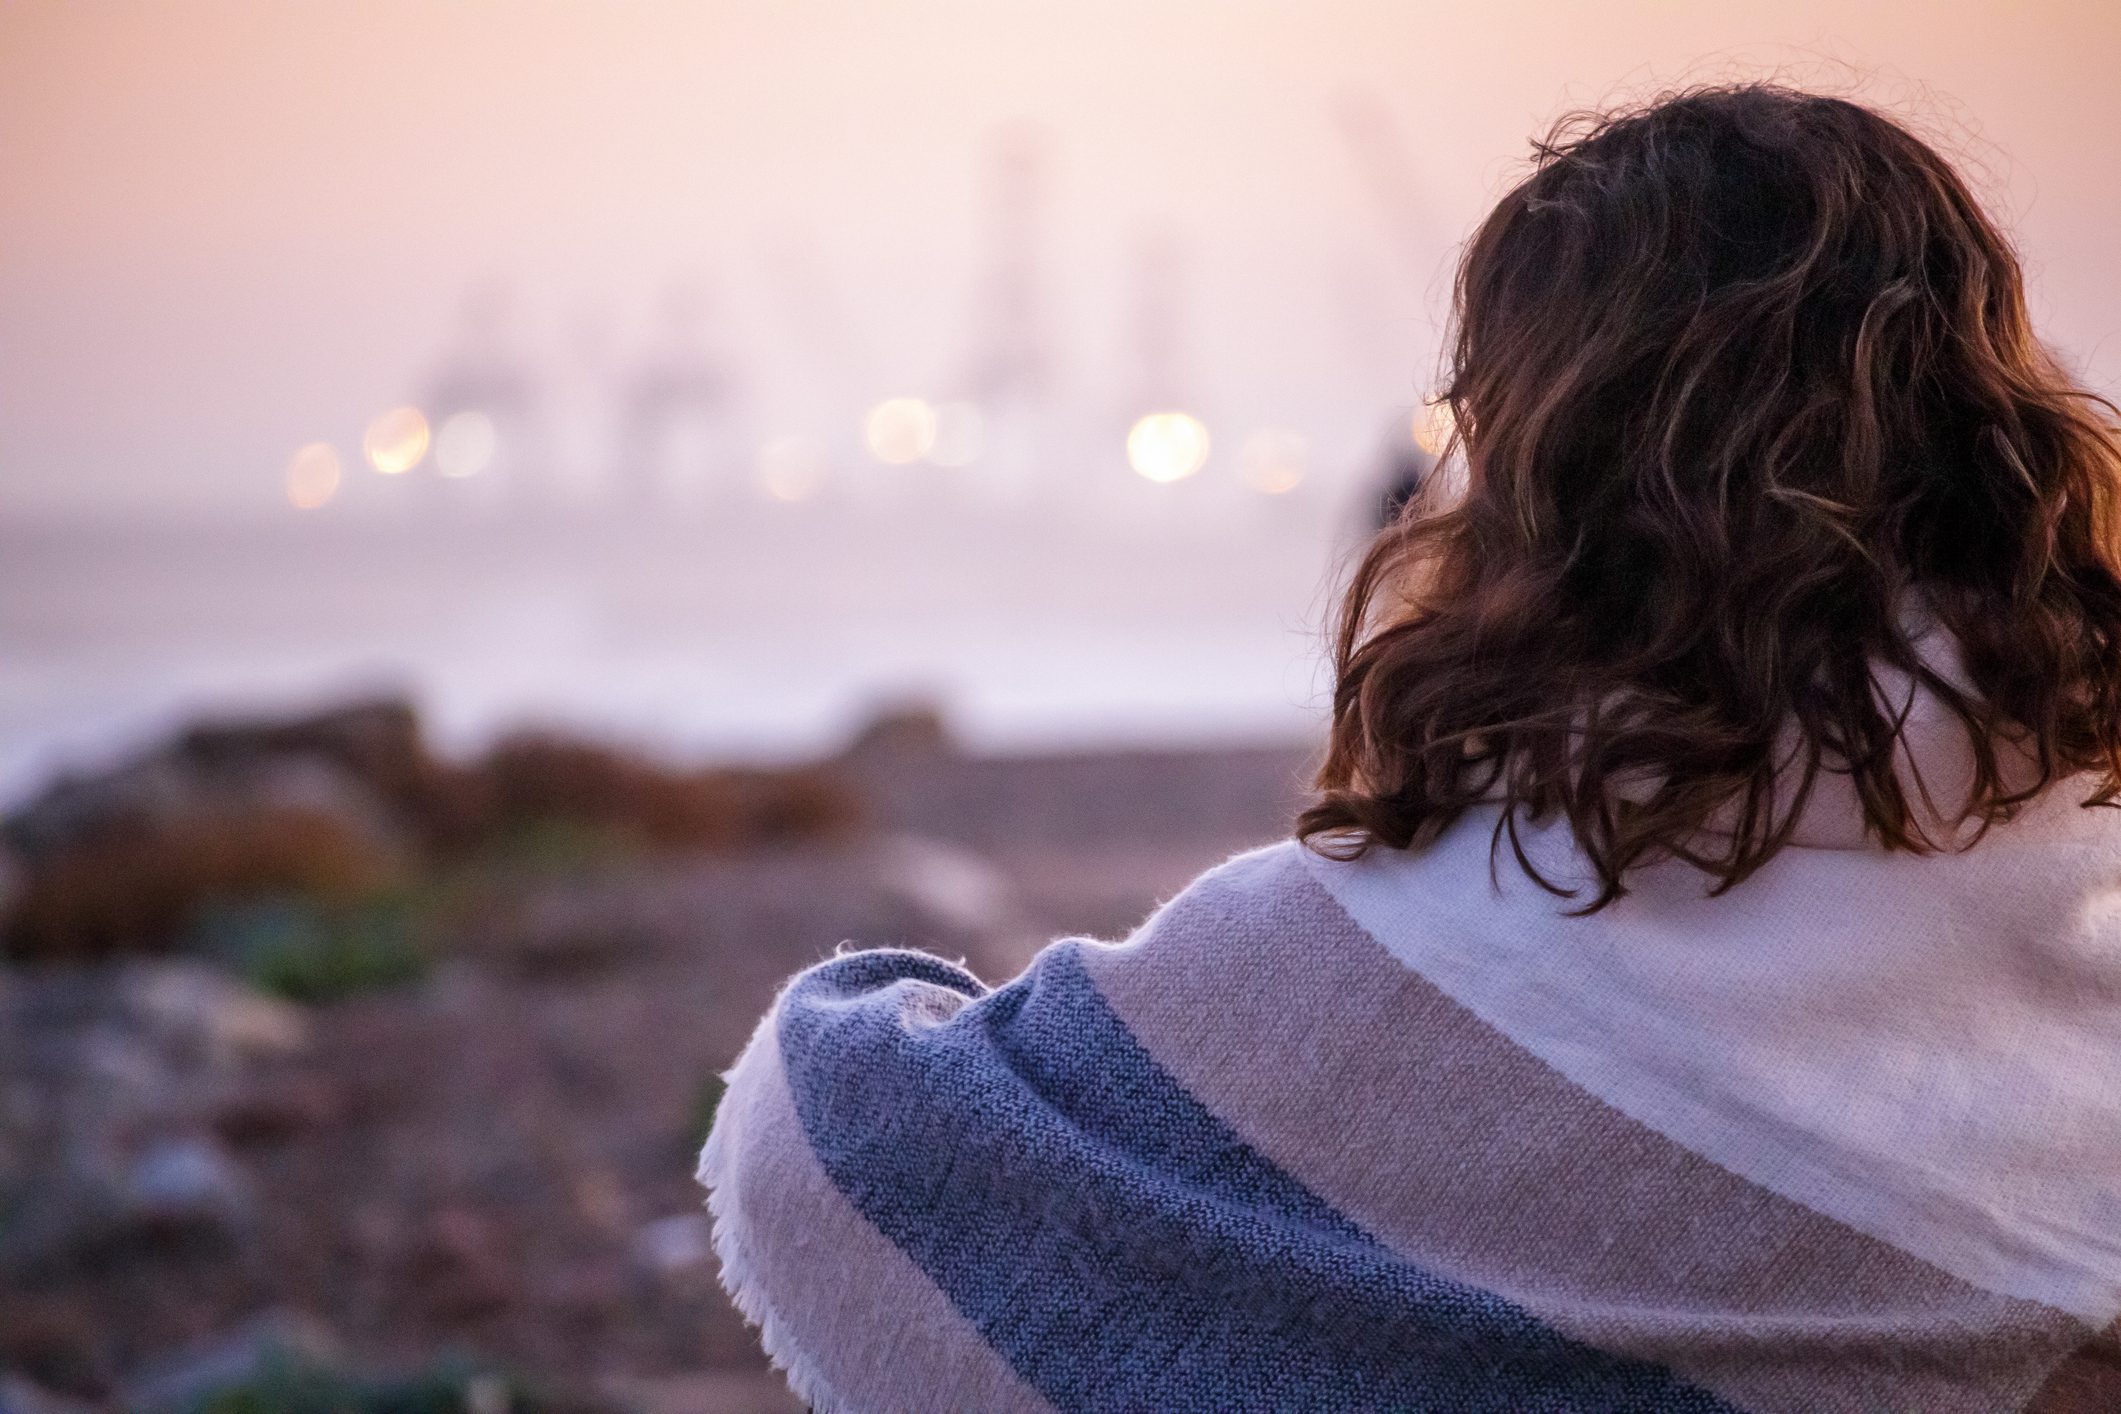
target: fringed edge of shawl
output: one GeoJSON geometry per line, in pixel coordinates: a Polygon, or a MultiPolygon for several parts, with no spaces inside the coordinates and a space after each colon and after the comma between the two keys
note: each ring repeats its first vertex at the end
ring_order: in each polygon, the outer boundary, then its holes
{"type": "MultiPolygon", "coordinates": [[[[713,1248],[720,1267],[720,1282],[744,1320],[759,1331],[761,1346],[772,1366],[783,1375],[793,1392],[817,1414],[853,1414],[851,1407],[839,1396],[820,1370],[799,1348],[762,1287],[745,1252],[737,1220],[725,1205],[726,1150],[723,1128],[718,1125],[709,1131],[695,1175],[705,1188],[713,1248]]],[[[722,1075],[725,1083],[733,1081],[737,1066],[722,1075]]]]}

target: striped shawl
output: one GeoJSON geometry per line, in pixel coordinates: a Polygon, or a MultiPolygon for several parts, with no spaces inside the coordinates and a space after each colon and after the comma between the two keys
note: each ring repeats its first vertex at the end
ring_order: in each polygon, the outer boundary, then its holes
{"type": "MultiPolygon", "coordinates": [[[[2121,1297],[2121,817],[2053,802],[1963,853],[1911,858],[1829,841],[1788,849],[1739,890],[1711,900],[1683,866],[1651,870],[1624,900],[1584,919],[1487,854],[1493,819],[1470,815],[1430,849],[1337,864],[1286,843],[1237,858],[1194,883],[1121,944],[1059,941],[998,990],[950,963],[912,951],[844,952],[793,979],[738,1062],[702,1160],[725,1282],[797,1390],[821,1409],[865,1411],[1753,1411],[1758,1414],[2121,1410],[2121,1369],[2107,1330],[2121,1297]]],[[[1533,829],[1526,845],[1549,869],[1568,869],[1567,837],[1533,829]]]]}

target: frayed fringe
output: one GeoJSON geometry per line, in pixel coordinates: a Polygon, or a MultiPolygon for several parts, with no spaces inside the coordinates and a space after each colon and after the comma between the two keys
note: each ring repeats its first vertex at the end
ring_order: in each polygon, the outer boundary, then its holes
{"type": "MultiPolygon", "coordinates": [[[[724,1126],[716,1124],[710,1132],[700,1158],[697,1177],[706,1188],[713,1247],[720,1266],[720,1281],[744,1319],[759,1330],[762,1348],[773,1366],[783,1374],[793,1392],[817,1414],[858,1414],[835,1390],[819,1369],[799,1349],[758,1282],[737,1229],[737,1220],[724,1203],[728,1173],[728,1156],[724,1126]]],[[[742,1061],[727,1074],[733,1078],[742,1061]]]]}

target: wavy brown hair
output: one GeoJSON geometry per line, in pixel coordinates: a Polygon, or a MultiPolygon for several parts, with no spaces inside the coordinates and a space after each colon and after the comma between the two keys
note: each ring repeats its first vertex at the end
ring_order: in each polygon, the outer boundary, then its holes
{"type": "Polygon", "coordinates": [[[1477,801],[1502,802],[1495,836],[1545,886],[1517,839],[1518,821],[1566,820],[1597,879],[1590,910],[1618,898],[1633,867],[1672,856],[1701,868],[1719,892],[1741,882],[1785,845],[1822,771],[1849,775],[1871,839],[1889,850],[1945,848],[1895,759],[1906,715],[1872,676],[1881,666],[1906,673],[1956,717],[1972,746],[1973,790],[1955,824],[1978,834],[2065,777],[2088,777],[2086,804],[2110,804],[2121,781],[2121,575],[2113,406],[2081,388],[2032,333],[2014,250],[1948,161],[1896,121],[1858,103],[1763,84],[1687,90],[1621,112],[1573,115],[1536,146],[1533,168],[1474,234],[1458,269],[1446,391],[1466,486],[1454,501],[1419,495],[1369,548],[1347,591],[1338,623],[1330,749],[1298,834],[1336,857],[1426,844],[1477,801]],[[1912,605],[1957,642],[1956,684],[1918,651],[1912,605]]]}

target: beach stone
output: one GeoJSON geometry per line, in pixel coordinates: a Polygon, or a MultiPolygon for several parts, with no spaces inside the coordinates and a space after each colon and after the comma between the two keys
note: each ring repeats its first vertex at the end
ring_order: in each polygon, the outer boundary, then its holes
{"type": "Polygon", "coordinates": [[[197,1055],[212,1066],[230,1067],[250,1058],[289,1055],[299,1052],[308,1044],[309,1026],[301,1007],[256,992],[224,973],[203,964],[179,961],[134,965],[123,972],[123,1003],[158,1043],[197,1055]]]}
{"type": "Polygon", "coordinates": [[[217,1143],[203,1136],[184,1136],[151,1142],[132,1164],[127,1180],[125,1218],[154,1227],[203,1226],[233,1236],[248,1228],[254,1219],[254,1197],[245,1175],[217,1143]]]}
{"type": "Polygon", "coordinates": [[[635,1234],[633,1252],[636,1262],[655,1275],[667,1275],[701,1267],[713,1257],[711,1224],[705,1213],[685,1213],[660,1218],[645,1224],[635,1234]]]}

